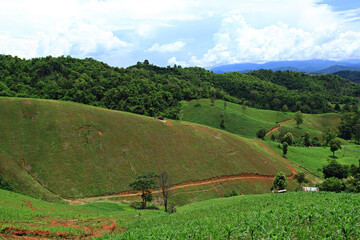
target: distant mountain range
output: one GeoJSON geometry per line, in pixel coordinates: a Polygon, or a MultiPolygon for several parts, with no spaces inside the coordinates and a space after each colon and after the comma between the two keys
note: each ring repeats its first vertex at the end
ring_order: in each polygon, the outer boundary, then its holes
{"type": "Polygon", "coordinates": [[[332,74],[336,72],[343,71],[360,71],[360,60],[354,59],[350,60],[339,61],[321,60],[316,60],[294,61],[281,61],[269,62],[261,64],[255,63],[244,63],[215,66],[208,69],[216,73],[237,72],[244,73],[261,69],[270,69],[274,71],[283,71],[287,70],[299,72],[319,74],[324,74],[328,73],[332,74]]]}

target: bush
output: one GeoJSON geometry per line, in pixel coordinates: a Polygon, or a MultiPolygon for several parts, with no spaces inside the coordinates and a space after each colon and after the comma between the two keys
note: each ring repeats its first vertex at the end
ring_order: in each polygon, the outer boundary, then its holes
{"type": "Polygon", "coordinates": [[[294,138],[292,134],[290,133],[286,133],[283,138],[282,141],[282,143],[287,142],[289,146],[290,145],[291,146],[293,144],[294,140],[294,138]]]}
{"type": "Polygon", "coordinates": [[[1,174],[0,175],[0,189],[11,191],[15,190],[10,186],[8,181],[5,180],[1,174]]]}
{"type": "Polygon", "coordinates": [[[238,195],[238,194],[234,189],[233,191],[227,190],[224,196],[225,197],[239,196],[238,195]]]}
{"type": "Polygon", "coordinates": [[[277,189],[281,190],[286,188],[285,187],[287,186],[287,180],[285,174],[281,172],[278,172],[276,176],[274,177],[273,182],[273,189],[277,189]]]}
{"type": "Polygon", "coordinates": [[[322,172],[323,172],[325,178],[329,178],[334,177],[340,179],[347,178],[348,176],[349,171],[349,167],[336,162],[335,160],[331,160],[328,165],[327,165],[322,168],[322,172]]]}
{"type": "Polygon", "coordinates": [[[345,188],[344,184],[343,184],[342,180],[334,177],[329,177],[331,178],[328,178],[321,184],[320,189],[324,191],[340,192],[344,190],[345,188]]]}
{"type": "Polygon", "coordinates": [[[266,131],[265,129],[260,129],[256,134],[257,137],[263,140],[264,140],[264,136],[265,137],[267,132],[266,131]]]}

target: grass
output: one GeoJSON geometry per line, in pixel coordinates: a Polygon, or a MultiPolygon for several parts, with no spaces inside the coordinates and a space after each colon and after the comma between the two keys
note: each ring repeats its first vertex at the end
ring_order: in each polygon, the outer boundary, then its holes
{"type": "MultiPolygon", "coordinates": [[[[247,107],[245,111],[243,111],[242,106],[237,104],[226,102],[226,109],[224,106],[224,101],[218,100],[215,101],[214,106],[211,106],[209,99],[202,99],[200,100],[194,100],[187,103],[187,107],[183,101],[184,106],[182,116],[184,121],[197,123],[215,128],[221,129],[220,124],[222,119],[221,115],[223,115],[225,129],[224,130],[232,133],[251,138],[256,138],[256,132],[262,128],[266,129],[268,131],[274,127],[278,126],[278,122],[294,118],[296,113],[290,112],[282,112],[258,109],[247,107]]],[[[340,115],[333,113],[328,114],[303,114],[304,123],[298,128],[294,120],[281,125],[285,127],[297,137],[303,136],[305,131],[309,131],[312,137],[315,136],[320,136],[325,129],[329,127],[336,128],[340,123],[340,115]]]]}
{"type": "MultiPolygon", "coordinates": [[[[308,170],[312,172],[317,176],[322,177],[322,172],[318,171],[318,169],[328,164],[328,162],[332,157],[332,152],[330,151],[330,147],[318,147],[314,148],[300,147],[295,147],[289,146],[287,156],[288,160],[303,168],[308,170]]],[[[354,164],[358,167],[360,156],[360,146],[356,145],[344,145],[341,150],[337,151],[335,154],[336,158],[334,159],[340,163],[349,165],[354,164]]],[[[274,143],[268,141],[267,144],[273,151],[282,154],[282,149],[278,148],[279,143],[274,143]]]]}
{"type": "Polygon", "coordinates": [[[71,206],[63,204],[46,202],[23,195],[0,190],[0,234],[11,234],[10,228],[19,228],[29,230],[41,230],[49,231],[52,237],[57,237],[56,233],[62,233],[67,237],[81,237],[98,236],[98,239],[358,239],[360,235],[359,215],[360,217],[360,194],[316,192],[298,192],[279,194],[245,195],[235,197],[215,199],[191,204],[177,208],[177,212],[173,214],[167,214],[163,211],[147,210],[135,210],[125,204],[113,203],[95,203],[78,206],[71,206]],[[116,226],[113,232],[103,227],[114,223],[116,226]],[[36,211],[31,210],[24,200],[30,201],[36,211]]]}
{"type": "Polygon", "coordinates": [[[139,223],[128,225],[127,230],[119,235],[103,237],[102,239],[356,239],[360,237],[360,227],[359,223],[360,209],[359,203],[360,199],[359,194],[340,194],[321,192],[322,193],[300,192],[296,193],[252,195],[210,200],[180,207],[176,214],[168,215],[154,216],[139,223]]]}
{"type": "Polygon", "coordinates": [[[205,126],[169,120],[165,123],[152,118],[128,113],[108,110],[74,103],[45,100],[10,98],[1,97],[0,102],[0,157],[0,172],[18,192],[48,200],[56,200],[60,198],[78,198],[101,195],[129,190],[129,183],[137,173],[147,170],[159,172],[167,170],[174,184],[189,180],[206,179],[217,176],[245,173],[254,173],[266,175],[275,175],[279,170],[289,174],[289,170],[280,160],[269,153],[258,142],[205,126]]]}
{"type": "MultiPolygon", "coordinates": [[[[104,202],[94,203],[78,206],[71,206],[59,203],[51,203],[8,191],[0,190],[0,233],[11,234],[7,227],[14,228],[18,228],[28,230],[33,230],[50,231],[50,237],[57,237],[56,233],[63,233],[67,237],[84,237],[96,234],[100,235],[111,232],[104,227],[116,224],[114,231],[120,231],[122,226],[135,223],[138,217],[138,211],[131,208],[126,204],[104,202]],[[33,211],[26,201],[30,203],[34,209],[33,211]]],[[[150,210],[146,210],[141,212],[143,220],[154,215],[162,215],[162,211],[155,212],[150,210]]]]}

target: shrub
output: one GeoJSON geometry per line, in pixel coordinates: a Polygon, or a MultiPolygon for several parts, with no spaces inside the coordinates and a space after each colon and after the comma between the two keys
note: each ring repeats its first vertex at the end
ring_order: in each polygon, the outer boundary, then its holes
{"type": "Polygon", "coordinates": [[[336,160],[331,160],[328,165],[327,165],[322,168],[322,172],[323,172],[325,178],[329,178],[334,177],[340,179],[347,178],[348,176],[349,171],[349,167],[341,164],[335,161],[336,160]]]}
{"type": "Polygon", "coordinates": [[[329,177],[331,178],[328,178],[321,184],[320,189],[324,191],[340,192],[345,189],[345,187],[341,179],[340,179],[333,177],[329,177]]]}

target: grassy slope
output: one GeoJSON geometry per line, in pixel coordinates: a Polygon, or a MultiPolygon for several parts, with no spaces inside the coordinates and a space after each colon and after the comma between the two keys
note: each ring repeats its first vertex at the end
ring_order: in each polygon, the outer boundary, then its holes
{"type": "MultiPolygon", "coordinates": [[[[332,159],[332,153],[329,147],[308,148],[304,147],[294,147],[290,146],[288,150],[287,156],[290,161],[312,172],[321,177],[322,173],[318,171],[318,169],[328,164],[328,160],[332,159]]],[[[360,159],[360,146],[354,145],[346,145],[342,146],[342,150],[340,150],[335,153],[336,159],[339,163],[350,165],[354,163],[357,167],[359,163],[357,159],[360,159]]],[[[267,145],[275,152],[282,153],[282,149],[278,149],[278,143],[268,142],[267,145]]]]}
{"type": "MultiPolygon", "coordinates": [[[[90,234],[90,228],[93,229],[93,233],[106,233],[103,228],[105,224],[109,226],[113,224],[117,225],[115,231],[120,229],[122,226],[135,223],[138,219],[138,211],[131,208],[128,204],[110,203],[93,203],[80,206],[71,206],[63,204],[46,202],[27,196],[2,190],[0,190],[0,231],[6,227],[13,227],[30,230],[42,230],[51,232],[51,237],[55,238],[57,232],[65,233],[67,237],[82,236],[85,234],[90,234]],[[31,209],[26,201],[30,203],[34,210],[31,209]],[[69,225],[64,223],[70,223],[69,225]]],[[[161,211],[146,210],[141,212],[143,219],[156,215],[156,217],[164,213],[161,211]]],[[[3,230],[3,233],[10,233],[3,230]]],[[[5,236],[0,235],[0,239],[5,236]]]]}
{"type": "Polygon", "coordinates": [[[161,171],[168,170],[174,184],[186,180],[205,179],[216,176],[244,173],[255,173],[269,175],[274,175],[278,170],[290,174],[289,169],[280,161],[252,140],[246,139],[207,127],[194,124],[183,124],[173,121],[165,123],[146,117],[128,113],[106,110],[84,105],[65,102],[11,98],[0,98],[0,143],[0,172],[14,185],[16,190],[37,197],[46,195],[46,199],[56,198],[54,195],[39,187],[38,181],[47,188],[63,197],[80,197],[100,195],[128,190],[128,185],[135,173],[147,170],[161,171]]]}
{"type": "MultiPolygon", "coordinates": [[[[241,105],[231,103],[227,102],[227,107],[224,109],[224,101],[216,100],[214,106],[210,106],[210,100],[206,99],[202,99],[198,101],[194,100],[182,105],[184,105],[183,116],[183,120],[186,121],[197,123],[220,129],[221,118],[221,114],[224,113],[224,120],[225,130],[232,133],[252,138],[256,138],[256,132],[262,128],[269,130],[276,126],[278,121],[279,122],[290,119],[295,117],[295,113],[291,112],[286,112],[286,113],[269,110],[265,110],[250,108],[248,107],[244,113],[241,105]],[[195,106],[198,102],[201,106],[195,106]]],[[[329,127],[336,127],[340,122],[340,116],[337,114],[304,114],[304,123],[298,129],[296,126],[295,121],[288,122],[282,125],[292,132],[297,137],[302,136],[305,131],[309,131],[312,136],[321,136],[322,131],[329,127]]]]}
{"type": "Polygon", "coordinates": [[[231,103],[227,102],[226,108],[224,108],[224,101],[216,100],[214,106],[210,106],[210,99],[202,99],[200,100],[195,100],[188,102],[183,111],[183,120],[186,121],[197,123],[221,129],[220,124],[222,119],[220,114],[224,113],[224,120],[225,130],[229,132],[252,138],[256,138],[256,132],[262,128],[269,130],[275,126],[277,121],[283,121],[292,118],[292,115],[287,113],[280,113],[277,117],[277,112],[268,110],[263,110],[248,108],[243,113],[241,105],[231,103]],[[201,106],[196,106],[197,102],[201,106]]]}
{"type": "Polygon", "coordinates": [[[247,239],[252,237],[256,239],[268,238],[291,239],[306,239],[310,238],[323,239],[327,238],[334,239],[345,238],[344,234],[348,234],[348,239],[358,239],[360,235],[360,228],[358,224],[360,213],[359,203],[360,195],[343,193],[303,193],[269,194],[242,196],[204,201],[177,208],[177,213],[169,215],[162,211],[144,210],[134,210],[123,204],[111,203],[95,203],[78,206],[70,206],[62,204],[44,202],[27,196],[0,190],[0,232],[7,227],[15,227],[25,229],[47,230],[53,233],[59,232],[65,233],[67,237],[82,236],[90,233],[90,227],[94,233],[106,233],[103,229],[104,225],[116,224],[115,232],[111,235],[106,235],[100,239],[150,239],[182,239],[186,238],[197,239],[227,239],[229,232],[231,238],[247,239]],[[29,201],[35,210],[31,210],[24,200],[29,201]],[[70,223],[69,227],[53,223],[70,223]],[[119,233],[122,226],[126,231],[119,233]]]}

